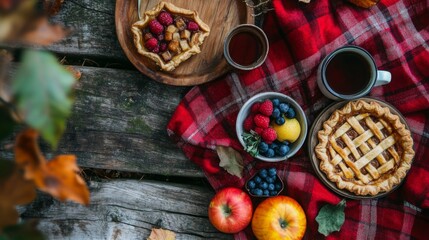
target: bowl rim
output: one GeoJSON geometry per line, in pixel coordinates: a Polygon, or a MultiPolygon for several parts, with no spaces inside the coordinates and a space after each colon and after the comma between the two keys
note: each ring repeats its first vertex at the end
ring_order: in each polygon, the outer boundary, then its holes
{"type": "MultiPolygon", "coordinates": [[[[277,162],[286,160],[290,158],[296,154],[300,150],[304,143],[306,139],[308,131],[308,123],[306,115],[301,106],[292,98],[282,93],[276,92],[263,92],[255,95],[246,101],[240,109],[237,116],[236,123],[236,134],[239,141],[243,148],[245,147],[244,141],[241,135],[244,131],[242,125],[242,121],[238,121],[240,116],[242,116],[247,113],[253,103],[257,101],[265,99],[280,98],[285,99],[288,103],[292,104],[295,109],[297,114],[301,115],[302,121],[299,121],[301,126],[301,132],[299,137],[297,141],[293,143],[294,147],[290,150],[286,156],[282,157],[275,157],[271,158],[265,157],[259,154],[253,158],[268,162],[277,162]]],[[[243,120],[246,118],[242,118],[243,120]]]]}

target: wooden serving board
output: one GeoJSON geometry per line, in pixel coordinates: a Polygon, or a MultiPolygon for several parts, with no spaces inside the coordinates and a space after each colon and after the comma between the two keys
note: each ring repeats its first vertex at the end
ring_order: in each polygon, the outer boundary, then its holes
{"type": "MultiPolygon", "coordinates": [[[[201,47],[201,53],[195,55],[186,61],[181,63],[176,69],[170,72],[161,71],[159,67],[151,60],[139,54],[133,42],[133,36],[130,29],[132,24],[138,20],[137,0],[117,0],[115,12],[115,20],[117,36],[122,48],[129,60],[133,63],[136,68],[149,77],[155,80],[169,85],[186,86],[196,85],[208,82],[228,72],[231,68],[223,57],[223,46],[225,37],[231,29],[240,24],[249,23],[254,23],[253,12],[242,0],[164,0],[170,2],[179,7],[197,11],[200,17],[211,29],[210,34],[205,40],[201,47]]],[[[151,9],[161,1],[158,0],[141,0],[141,13],[151,9]]]]}

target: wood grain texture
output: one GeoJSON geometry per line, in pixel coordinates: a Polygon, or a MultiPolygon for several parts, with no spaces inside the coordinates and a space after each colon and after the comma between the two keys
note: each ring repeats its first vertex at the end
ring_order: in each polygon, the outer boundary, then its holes
{"type": "MultiPolygon", "coordinates": [[[[168,122],[176,107],[189,88],[168,86],[154,81],[150,81],[137,71],[120,70],[103,68],[75,67],[82,72],[82,77],[77,84],[75,94],[75,102],[72,115],[68,122],[66,131],[61,140],[58,149],[54,154],[62,154],[69,153],[77,155],[79,166],[86,167],[108,169],[174,176],[202,177],[203,173],[191,162],[167,135],[166,128],[168,122]]],[[[13,158],[12,149],[4,149],[12,140],[0,145],[0,156],[9,159],[13,158]]],[[[46,145],[42,143],[42,150],[51,158],[53,154],[46,145]]]]}
{"type": "Polygon", "coordinates": [[[39,220],[39,229],[50,239],[146,239],[149,235],[152,228],[158,225],[176,233],[176,239],[190,240],[195,239],[233,239],[231,235],[222,234],[213,227],[208,220],[207,209],[210,199],[215,195],[213,191],[200,187],[151,181],[115,180],[116,181],[100,182],[90,181],[91,204],[87,207],[71,203],[62,203],[45,194],[40,194],[32,204],[18,208],[23,220],[35,219],[39,220]]]}
{"type": "MultiPolygon", "coordinates": [[[[137,1],[119,0],[116,3],[116,10],[115,15],[117,36],[122,47],[125,53],[136,68],[146,75],[155,80],[169,85],[186,86],[201,84],[212,80],[228,72],[231,68],[223,57],[223,48],[224,40],[228,32],[234,27],[240,24],[254,22],[251,9],[247,7],[243,1],[217,0],[164,0],[170,2],[179,7],[187,9],[195,10],[203,21],[208,24],[211,30],[210,34],[205,40],[201,47],[201,53],[193,56],[186,61],[181,63],[176,69],[170,72],[164,72],[149,59],[143,56],[138,53],[133,41],[133,36],[130,29],[132,24],[138,20],[137,1]]],[[[153,8],[161,0],[151,0],[147,1],[142,1],[141,9],[142,13],[153,8]]]]}

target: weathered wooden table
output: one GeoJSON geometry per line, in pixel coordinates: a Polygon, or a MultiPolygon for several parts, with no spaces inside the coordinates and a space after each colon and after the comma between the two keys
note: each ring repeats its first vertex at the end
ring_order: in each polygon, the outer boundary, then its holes
{"type": "MultiPolygon", "coordinates": [[[[168,121],[179,102],[190,88],[164,85],[146,77],[134,68],[123,53],[116,36],[114,18],[115,0],[70,0],[65,1],[59,14],[52,19],[74,29],[73,33],[63,41],[47,48],[82,72],[82,76],[77,86],[75,103],[72,117],[68,121],[67,129],[56,153],[50,153],[47,147],[41,147],[49,159],[50,154],[67,153],[76,154],[81,168],[100,169],[140,173],[143,179],[102,179],[88,178],[88,183],[91,193],[91,204],[87,207],[72,203],[62,203],[44,194],[39,194],[37,199],[30,205],[19,208],[22,219],[39,219],[39,227],[49,239],[146,239],[155,225],[176,232],[177,239],[232,239],[232,235],[221,234],[210,224],[207,214],[207,207],[214,192],[205,180],[202,171],[184,156],[182,152],[167,136],[166,127],[168,121]]],[[[11,151],[1,153],[4,158],[13,158],[11,151]]]]}

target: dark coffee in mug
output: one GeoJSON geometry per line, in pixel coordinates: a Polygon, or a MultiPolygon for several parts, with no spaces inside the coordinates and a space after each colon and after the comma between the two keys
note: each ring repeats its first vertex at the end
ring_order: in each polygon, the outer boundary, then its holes
{"type": "Polygon", "coordinates": [[[371,80],[371,71],[372,71],[370,63],[362,56],[353,52],[340,52],[331,59],[328,63],[325,74],[326,79],[327,83],[332,90],[340,94],[345,95],[351,95],[356,94],[368,88],[368,86],[371,80]]]}

